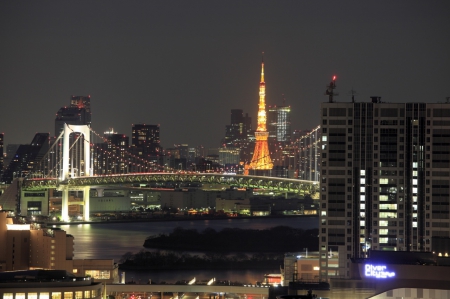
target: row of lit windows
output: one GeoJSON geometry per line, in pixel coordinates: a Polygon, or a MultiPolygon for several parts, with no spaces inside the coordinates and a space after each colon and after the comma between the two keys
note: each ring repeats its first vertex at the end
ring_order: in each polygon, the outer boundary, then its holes
{"type": "Polygon", "coordinates": [[[100,289],[96,289],[94,290],[79,291],[71,292],[42,292],[36,293],[38,292],[22,293],[4,293],[2,299],[83,299],[94,298],[100,295],[100,289]]]}

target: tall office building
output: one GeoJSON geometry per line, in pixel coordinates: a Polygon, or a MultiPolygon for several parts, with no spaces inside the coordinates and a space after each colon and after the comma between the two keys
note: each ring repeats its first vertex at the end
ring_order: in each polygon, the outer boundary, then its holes
{"type": "Polygon", "coordinates": [[[129,171],[129,164],[133,162],[128,153],[129,143],[129,139],[127,135],[115,133],[112,128],[110,131],[104,132],[104,138],[105,142],[101,143],[97,143],[91,148],[91,152],[93,173],[98,175],[128,173],[129,171]]]}
{"type": "Polygon", "coordinates": [[[25,177],[32,171],[35,166],[43,157],[49,148],[49,133],[36,133],[36,134],[30,144],[20,145],[17,150],[4,172],[2,177],[2,181],[8,184],[12,182],[14,178],[25,177]]]}
{"type": "Polygon", "coordinates": [[[273,106],[268,106],[268,118],[267,122],[268,124],[269,138],[269,142],[277,142],[286,143],[291,141],[291,121],[290,116],[291,108],[288,106],[273,106]]]}
{"type": "Polygon", "coordinates": [[[331,100],[321,105],[322,152],[321,181],[320,248],[321,278],[325,279],[335,276],[350,277],[350,258],[358,258],[365,257],[369,249],[400,251],[433,251],[440,238],[450,238],[450,103],[382,103],[378,97],[373,97],[371,102],[359,103],[336,103],[331,100]],[[338,257],[338,265],[333,266],[329,261],[329,256],[338,257]]]}
{"type": "Polygon", "coordinates": [[[244,114],[242,109],[231,109],[231,121],[230,125],[227,125],[226,128],[225,139],[223,143],[228,146],[238,146],[239,143],[248,139],[248,135],[252,133],[251,126],[251,117],[248,116],[248,113],[244,114]]]}
{"type": "Polygon", "coordinates": [[[64,123],[71,125],[91,125],[91,115],[90,96],[71,96],[70,106],[61,107],[58,111],[56,115],[55,122],[55,136],[59,136],[59,135],[64,128],[64,123]]]}
{"type": "Polygon", "coordinates": [[[158,156],[161,152],[160,139],[160,126],[158,125],[134,124],[132,127],[132,147],[136,155],[143,159],[148,160],[152,157],[158,156]]]}

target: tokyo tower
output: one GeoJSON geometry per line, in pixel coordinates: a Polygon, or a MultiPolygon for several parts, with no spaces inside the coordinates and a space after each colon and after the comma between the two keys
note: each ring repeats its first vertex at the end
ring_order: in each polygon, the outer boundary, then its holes
{"type": "MultiPolygon", "coordinates": [[[[255,134],[256,141],[255,146],[253,157],[248,168],[252,170],[270,170],[274,167],[270,156],[268,144],[268,140],[269,132],[267,131],[266,124],[265,96],[264,66],[264,62],[262,59],[261,74],[261,78],[259,92],[259,104],[257,124],[257,128],[255,134]]],[[[248,174],[248,170],[246,173],[248,174]]]]}

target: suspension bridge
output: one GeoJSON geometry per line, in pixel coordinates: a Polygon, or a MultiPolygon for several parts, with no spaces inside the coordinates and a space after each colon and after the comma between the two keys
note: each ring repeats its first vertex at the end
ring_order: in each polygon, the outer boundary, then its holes
{"type": "Polygon", "coordinates": [[[62,192],[62,202],[61,217],[63,221],[69,219],[68,209],[69,203],[69,191],[84,191],[83,201],[77,204],[83,205],[83,214],[84,220],[89,220],[89,189],[94,186],[109,186],[113,185],[128,186],[151,186],[155,184],[177,185],[185,183],[217,184],[242,188],[261,189],[277,192],[287,192],[303,194],[314,194],[318,187],[318,182],[265,176],[255,176],[207,172],[203,173],[183,171],[169,168],[154,157],[143,157],[140,153],[124,144],[113,144],[109,139],[102,136],[86,125],[69,125],[65,124],[62,132],[51,144],[48,150],[27,175],[21,186],[22,190],[41,190],[54,188],[62,192]]]}

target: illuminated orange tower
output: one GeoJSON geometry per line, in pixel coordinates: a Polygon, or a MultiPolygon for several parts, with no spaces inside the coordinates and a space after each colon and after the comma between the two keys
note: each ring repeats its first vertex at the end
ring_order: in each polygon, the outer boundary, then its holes
{"type": "Polygon", "coordinates": [[[255,146],[253,157],[248,169],[255,170],[270,170],[273,168],[273,164],[270,155],[268,144],[268,140],[269,132],[267,131],[266,124],[265,96],[264,66],[264,62],[262,59],[261,77],[259,93],[259,108],[258,113],[257,128],[255,134],[256,141],[255,146]]]}

